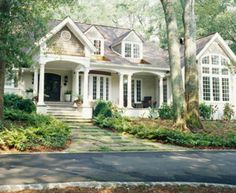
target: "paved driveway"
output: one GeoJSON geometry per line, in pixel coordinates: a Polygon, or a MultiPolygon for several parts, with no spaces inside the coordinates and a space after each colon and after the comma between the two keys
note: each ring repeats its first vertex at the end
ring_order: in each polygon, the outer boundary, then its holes
{"type": "Polygon", "coordinates": [[[77,125],[72,126],[72,142],[70,146],[64,152],[74,153],[83,152],[104,152],[136,151],[170,151],[187,150],[187,148],[171,145],[167,145],[159,143],[149,140],[139,139],[131,135],[126,134],[122,134],[99,128],[95,126],[77,125]]]}
{"type": "Polygon", "coordinates": [[[55,154],[36,154],[0,155],[0,185],[7,184],[47,183],[54,182],[98,181],[143,181],[148,182],[152,181],[157,182],[197,182],[220,183],[232,184],[236,185],[236,152],[148,152],[139,152],[135,153],[95,153],[69,154],[65,153],[55,154]]]}

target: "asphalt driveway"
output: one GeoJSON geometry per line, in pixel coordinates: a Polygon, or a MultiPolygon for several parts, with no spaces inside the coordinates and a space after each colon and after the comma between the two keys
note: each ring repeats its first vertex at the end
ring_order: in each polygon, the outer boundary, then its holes
{"type": "Polygon", "coordinates": [[[142,181],[147,182],[186,182],[221,183],[236,185],[236,152],[230,152],[148,152],[126,153],[92,153],[70,154],[66,153],[50,154],[18,154],[0,155],[0,185],[13,184],[44,183],[63,182],[94,181],[119,181],[138,182],[142,181]]]}

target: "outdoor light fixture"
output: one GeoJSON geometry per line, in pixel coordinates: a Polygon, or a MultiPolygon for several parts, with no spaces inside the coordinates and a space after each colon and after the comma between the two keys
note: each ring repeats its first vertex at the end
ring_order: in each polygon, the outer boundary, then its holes
{"type": "Polygon", "coordinates": [[[68,76],[64,76],[64,86],[67,86],[68,82],[68,76]]]}

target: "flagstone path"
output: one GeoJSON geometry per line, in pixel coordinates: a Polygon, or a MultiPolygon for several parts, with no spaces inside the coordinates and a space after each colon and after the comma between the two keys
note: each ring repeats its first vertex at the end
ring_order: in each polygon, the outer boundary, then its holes
{"type": "Polygon", "coordinates": [[[109,130],[102,129],[96,126],[90,125],[71,125],[72,131],[71,138],[72,142],[68,148],[63,151],[68,153],[89,152],[112,152],[117,151],[115,152],[130,151],[181,151],[190,150],[190,149],[172,145],[168,145],[159,143],[149,140],[139,139],[131,135],[109,131],[109,130]]]}

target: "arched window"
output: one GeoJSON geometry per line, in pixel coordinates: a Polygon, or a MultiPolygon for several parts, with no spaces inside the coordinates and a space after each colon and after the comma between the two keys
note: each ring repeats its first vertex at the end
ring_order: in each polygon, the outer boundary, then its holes
{"type": "Polygon", "coordinates": [[[229,62],[229,60],[223,56],[219,55],[206,55],[208,56],[204,56],[201,60],[202,80],[202,97],[204,101],[229,101],[230,99],[229,89],[230,81],[230,73],[227,65],[229,62]]]}

